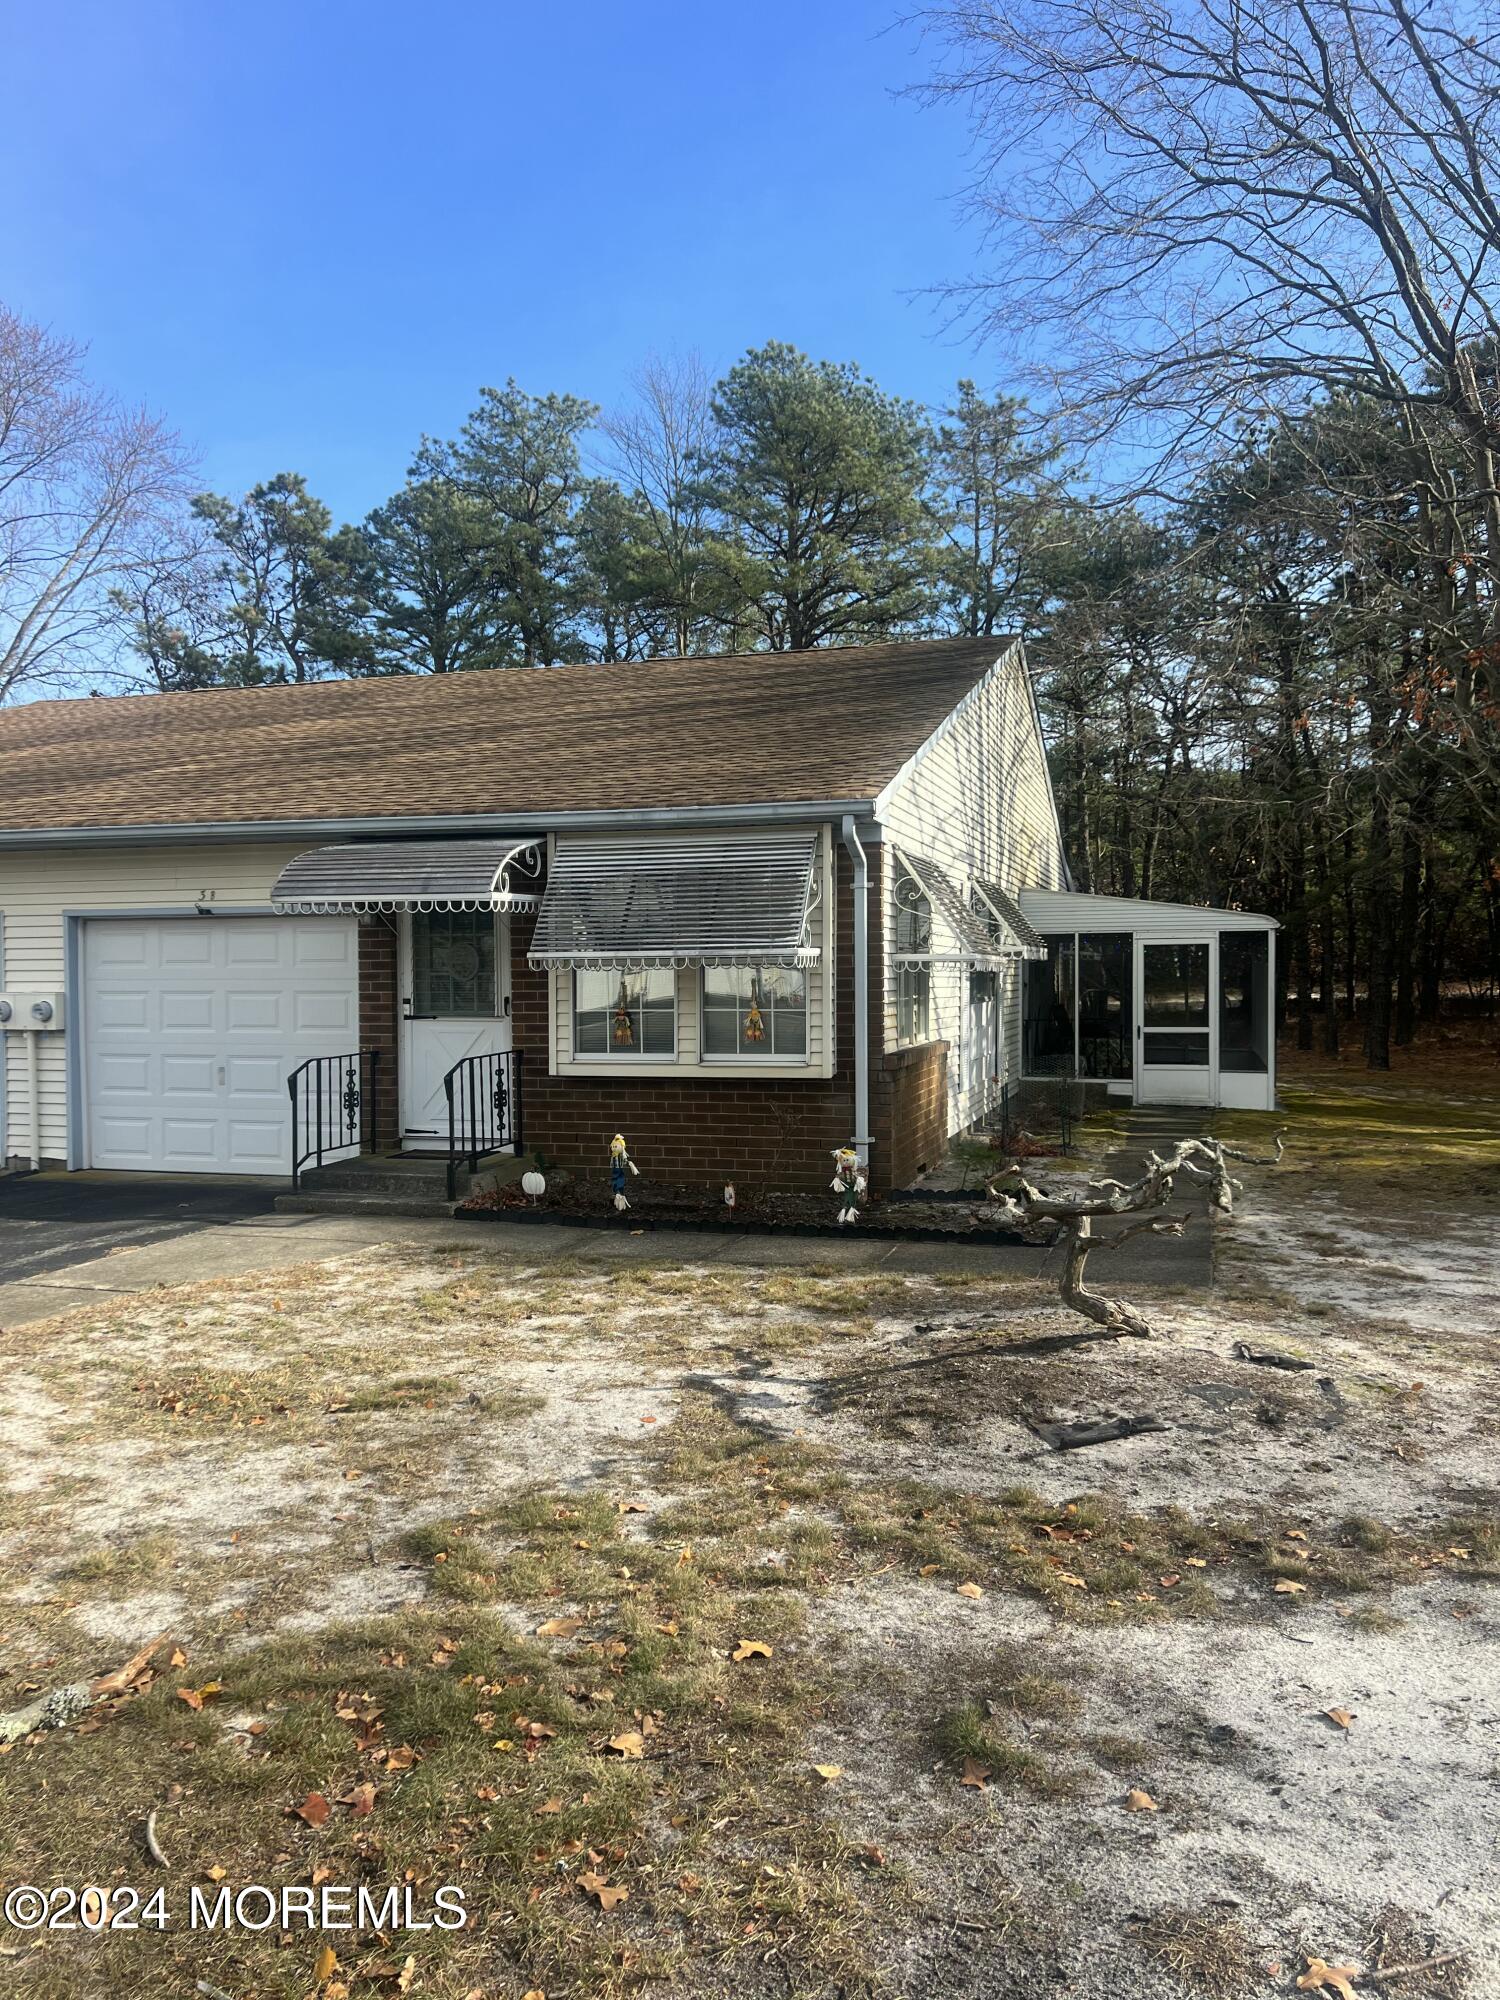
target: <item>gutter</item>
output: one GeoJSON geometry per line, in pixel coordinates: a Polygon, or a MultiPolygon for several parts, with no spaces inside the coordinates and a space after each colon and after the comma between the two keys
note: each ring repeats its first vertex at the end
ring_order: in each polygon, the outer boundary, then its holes
{"type": "Polygon", "coordinates": [[[727,825],[790,820],[835,820],[870,815],[873,803],[867,799],[757,802],[753,804],[574,811],[390,815],[309,819],[0,829],[0,848],[43,848],[88,845],[161,844],[377,836],[627,830],[638,827],[727,825]]]}
{"type": "Polygon", "coordinates": [[[853,921],[855,1149],[862,1165],[868,1170],[870,1148],[869,991],[868,860],[856,830],[853,813],[842,815],[842,839],[853,864],[853,921]]]}

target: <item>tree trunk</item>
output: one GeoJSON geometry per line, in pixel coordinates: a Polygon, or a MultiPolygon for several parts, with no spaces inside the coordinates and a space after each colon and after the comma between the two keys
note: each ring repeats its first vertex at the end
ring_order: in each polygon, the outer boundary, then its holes
{"type": "Polygon", "coordinates": [[[1396,991],[1394,1037],[1397,1046],[1407,1046],[1413,1041],[1415,1027],[1415,967],[1421,879],[1421,851],[1408,823],[1402,838],[1402,871],[1396,958],[1396,991]]]}

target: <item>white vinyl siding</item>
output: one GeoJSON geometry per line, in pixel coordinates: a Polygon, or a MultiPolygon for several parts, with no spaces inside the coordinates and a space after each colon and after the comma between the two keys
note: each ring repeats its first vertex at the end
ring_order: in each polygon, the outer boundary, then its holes
{"type": "MultiPolygon", "coordinates": [[[[878,808],[884,844],[879,852],[887,935],[884,1046],[896,1047],[896,973],[891,942],[892,847],[937,861],[964,895],[975,878],[991,880],[1014,895],[1022,886],[1061,889],[1066,880],[1063,847],[1023,655],[1014,645],[885,792],[878,808]]],[[[969,1027],[969,973],[966,964],[932,964],[930,1035],[951,1045],[948,1069],[950,1131],[962,1131],[985,1115],[991,1091],[986,1072],[964,1061],[964,1043],[969,1027]]],[[[1012,959],[1000,971],[998,985],[1005,1040],[1006,1076],[1020,1076],[1020,963],[1012,959]]]]}
{"type": "MultiPolygon", "coordinates": [[[[268,907],[271,887],[285,864],[317,841],[0,850],[0,920],[4,927],[6,991],[60,991],[66,988],[64,911],[190,910],[201,901],[219,908],[268,907]]],[[[65,1044],[72,1022],[63,1033],[43,1035],[40,1042],[42,1156],[58,1163],[68,1158],[65,1044]]],[[[4,1156],[28,1153],[26,1059],[19,1034],[3,1037],[6,1067],[4,1156]]]]}

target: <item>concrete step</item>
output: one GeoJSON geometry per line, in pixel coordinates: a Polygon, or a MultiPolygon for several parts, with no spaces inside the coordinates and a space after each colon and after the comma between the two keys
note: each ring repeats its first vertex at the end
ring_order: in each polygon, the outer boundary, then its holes
{"type": "Polygon", "coordinates": [[[322,1213],[382,1215],[416,1217],[447,1217],[452,1215],[455,1206],[442,1197],[430,1198],[419,1193],[395,1194],[326,1190],[319,1192],[278,1195],[274,1204],[277,1211],[285,1213],[322,1213]]]}
{"type": "Polygon", "coordinates": [[[378,1154],[361,1155],[307,1168],[302,1173],[302,1189],[355,1190],[377,1182],[396,1190],[406,1187],[416,1189],[430,1184],[445,1185],[447,1155],[401,1156],[378,1154]]]}

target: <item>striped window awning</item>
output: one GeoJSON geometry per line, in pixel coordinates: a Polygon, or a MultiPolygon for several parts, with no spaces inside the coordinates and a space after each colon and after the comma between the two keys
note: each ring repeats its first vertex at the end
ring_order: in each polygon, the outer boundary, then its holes
{"type": "Polygon", "coordinates": [[[394,841],[346,844],[312,850],[296,857],[281,873],[271,891],[272,904],[283,913],[320,915],[407,910],[531,911],[538,907],[544,852],[542,837],[523,840],[394,841]]]}
{"type": "Polygon", "coordinates": [[[817,963],[821,953],[809,934],[816,899],[817,831],[768,831],[703,835],[644,834],[631,837],[559,837],[550,860],[547,885],[528,955],[535,968],[646,968],[697,965],[771,964],[806,967],[817,963]]]}
{"type": "Polygon", "coordinates": [[[932,948],[922,953],[896,953],[897,961],[1000,964],[1007,954],[994,940],[979,914],[974,911],[942,868],[930,859],[898,850],[898,860],[925,893],[935,921],[932,948]],[[940,941],[937,932],[947,933],[940,941]]]}
{"type": "Polygon", "coordinates": [[[1041,937],[1025,914],[1016,898],[993,882],[976,878],[973,886],[1020,949],[1020,955],[1033,958],[1046,956],[1046,947],[1041,937]]]}

